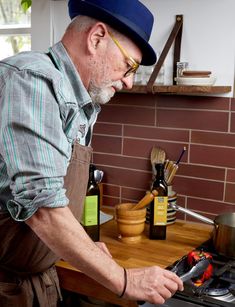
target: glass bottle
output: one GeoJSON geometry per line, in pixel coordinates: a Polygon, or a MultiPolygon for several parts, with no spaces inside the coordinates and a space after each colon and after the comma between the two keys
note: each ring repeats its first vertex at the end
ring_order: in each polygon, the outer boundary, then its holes
{"type": "Polygon", "coordinates": [[[89,178],[86,196],[84,206],[83,214],[82,218],[81,223],[83,226],[88,235],[90,236],[93,241],[99,241],[100,216],[100,191],[99,186],[95,179],[94,175],[95,167],[92,163],[89,168],[89,178]]]}
{"type": "Polygon", "coordinates": [[[155,239],[164,240],[166,237],[167,214],[168,199],[167,194],[168,196],[168,188],[164,178],[164,164],[156,164],[156,175],[155,179],[152,184],[151,190],[157,190],[158,194],[150,204],[150,217],[149,238],[151,239],[155,239]]]}

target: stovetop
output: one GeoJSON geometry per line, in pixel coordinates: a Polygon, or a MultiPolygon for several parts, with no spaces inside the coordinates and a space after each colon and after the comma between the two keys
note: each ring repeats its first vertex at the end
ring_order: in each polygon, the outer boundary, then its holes
{"type": "MultiPolygon", "coordinates": [[[[182,306],[223,306],[228,307],[235,306],[235,260],[227,258],[223,256],[217,254],[214,248],[211,240],[208,240],[199,247],[197,249],[205,252],[209,252],[212,256],[212,260],[210,260],[213,267],[213,272],[211,277],[206,280],[200,285],[196,284],[194,279],[190,280],[184,283],[184,292],[178,292],[174,295],[173,299],[180,302],[182,306]],[[181,302],[183,301],[186,303],[181,302]]],[[[187,258],[186,256],[177,261],[167,268],[171,270],[175,266],[185,262],[187,258]]],[[[176,272],[180,276],[188,270],[187,265],[182,267],[176,272]]],[[[178,306],[177,304],[171,305],[164,305],[167,306],[178,306]]]]}

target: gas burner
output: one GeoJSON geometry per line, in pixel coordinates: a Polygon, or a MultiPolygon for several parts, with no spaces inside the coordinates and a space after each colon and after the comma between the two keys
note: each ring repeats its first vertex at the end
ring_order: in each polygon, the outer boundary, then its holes
{"type": "Polygon", "coordinates": [[[204,288],[204,294],[215,297],[223,296],[228,294],[229,293],[230,293],[229,289],[231,285],[229,282],[223,281],[214,280],[205,290],[204,288]]]}
{"type": "Polygon", "coordinates": [[[210,295],[208,296],[213,296],[214,298],[214,296],[218,297],[219,296],[223,296],[229,293],[229,290],[226,288],[210,288],[205,290],[205,294],[210,295]]]}
{"type": "Polygon", "coordinates": [[[230,283],[229,283],[225,281],[219,281],[219,282],[215,280],[209,287],[205,289],[205,294],[215,297],[227,295],[227,294],[231,292],[229,291],[230,283]]]}

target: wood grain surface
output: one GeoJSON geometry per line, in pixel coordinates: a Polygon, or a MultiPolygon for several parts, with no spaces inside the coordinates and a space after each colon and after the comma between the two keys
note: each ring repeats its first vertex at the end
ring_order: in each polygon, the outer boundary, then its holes
{"type": "MultiPolygon", "coordinates": [[[[204,85],[206,86],[188,85],[154,85],[152,89],[152,94],[172,94],[187,95],[208,94],[220,94],[227,93],[231,92],[232,88],[231,86],[224,86],[220,85],[216,86],[216,85],[212,86],[204,85]]],[[[123,90],[120,92],[127,93],[135,93],[146,94],[148,93],[147,88],[145,85],[134,85],[132,89],[130,90],[123,90]]]]}

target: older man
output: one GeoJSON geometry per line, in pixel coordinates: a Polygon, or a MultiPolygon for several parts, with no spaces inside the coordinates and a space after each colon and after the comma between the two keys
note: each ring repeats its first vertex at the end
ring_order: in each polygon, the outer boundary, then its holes
{"type": "Polygon", "coordinates": [[[58,280],[54,266],[57,259],[62,258],[118,295],[132,300],[144,300],[154,303],[161,303],[183,287],[181,280],[174,274],[157,266],[125,270],[113,260],[104,244],[92,242],[79,223],[81,215],[88,178],[88,167],[90,162],[92,129],[100,109],[100,104],[107,103],[117,90],[132,87],[134,74],[140,65],[153,65],[156,60],[155,52],[148,43],[153,23],[153,16],[146,7],[137,0],[69,0],[69,12],[72,20],[61,41],[51,47],[48,53],[29,52],[19,54],[0,62],[0,102],[1,110],[0,133],[0,255],[0,306],[28,307],[33,306],[57,306],[60,295],[58,280]]]}

